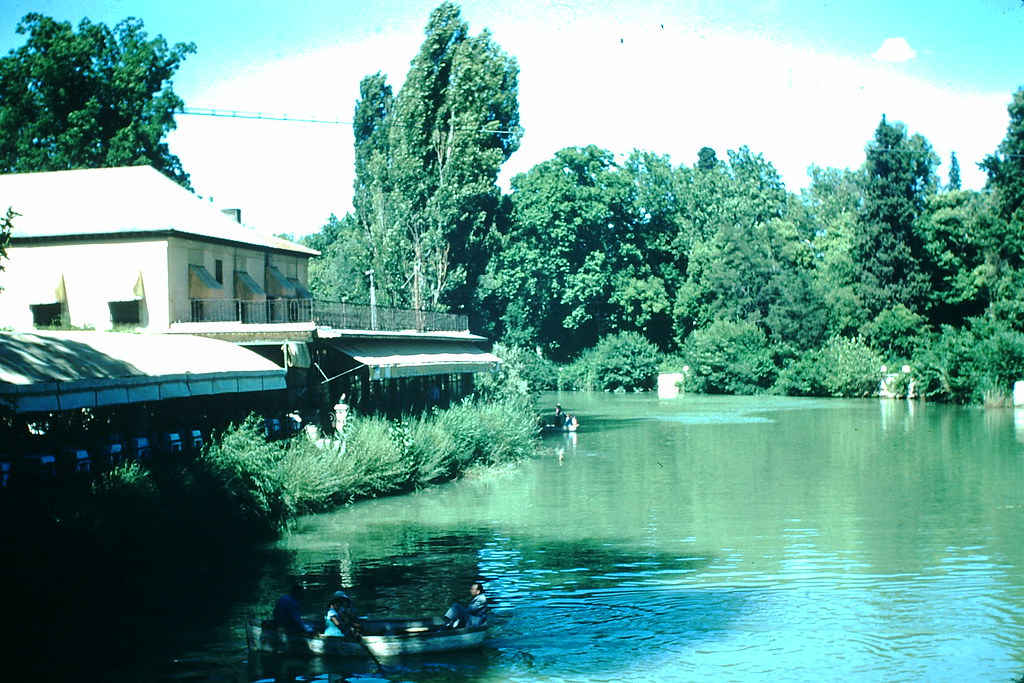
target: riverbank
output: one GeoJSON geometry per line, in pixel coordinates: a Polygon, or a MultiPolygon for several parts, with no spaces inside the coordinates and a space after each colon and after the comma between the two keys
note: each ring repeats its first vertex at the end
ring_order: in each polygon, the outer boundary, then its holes
{"type": "Polygon", "coordinates": [[[0,498],[0,513],[5,521],[5,558],[0,565],[0,580],[8,596],[9,613],[28,623],[22,639],[7,642],[14,653],[39,655],[55,645],[35,638],[36,627],[50,629],[70,610],[76,622],[96,626],[55,634],[62,647],[84,650],[101,643],[103,625],[135,620],[147,609],[165,609],[157,604],[186,589],[181,599],[193,599],[206,577],[256,551],[261,541],[273,538],[301,515],[326,511],[363,499],[406,492],[455,479],[477,468],[512,462],[535,454],[537,427],[532,409],[515,401],[472,401],[420,417],[394,422],[367,416],[350,416],[339,439],[311,439],[304,433],[285,440],[267,441],[261,421],[253,417],[225,431],[195,458],[156,457],[144,465],[134,463],[118,467],[90,484],[74,483],[44,496],[27,493],[0,498]]]}

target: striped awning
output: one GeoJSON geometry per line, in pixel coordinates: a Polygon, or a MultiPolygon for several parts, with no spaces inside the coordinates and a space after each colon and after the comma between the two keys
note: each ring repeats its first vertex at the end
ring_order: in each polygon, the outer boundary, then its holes
{"type": "Polygon", "coordinates": [[[345,339],[331,340],[331,346],[369,368],[371,380],[421,376],[487,372],[496,372],[503,361],[498,357],[466,341],[390,339],[345,339]]]}

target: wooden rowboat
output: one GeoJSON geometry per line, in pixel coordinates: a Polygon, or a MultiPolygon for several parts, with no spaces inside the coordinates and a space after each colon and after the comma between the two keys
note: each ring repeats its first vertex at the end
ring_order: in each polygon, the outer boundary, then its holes
{"type": "Polygon", "coordinates": [[[361,640],[317,634],[305,634],[278,628],[267,621],[249,619],[245,625],[249,651],[261,652],[345,656],[365,656],[368,650],[374,657],[394,657],[407,654],[437,652],[473,648],[481,645],[486,635],[487,626],[447,629],[441,617],[429,617],[424,619],[358,620],[362,630],[361,640]]]}

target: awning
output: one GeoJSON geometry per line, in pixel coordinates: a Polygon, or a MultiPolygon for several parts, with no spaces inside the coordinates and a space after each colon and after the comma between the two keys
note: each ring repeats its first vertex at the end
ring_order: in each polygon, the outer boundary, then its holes
{"type": "Polygon", "coordinates": [[[223,285],[214,278],[203,265],[189,264],[189,298],[198,299],[223,298],[223,285]]]}
{"type": "Polygon", "coordinates": [[[294,298],[296,294],[294,287],[291,283],[288,278],[284,276],[278,268],[274,266],[266,266],[266,290],[268,295],[285,298],[294,298]]]}
{"type": "Polygon", "coordinates": [[[467,342],[438,340],[407,340],[353,339],[348,338],[330,341],[331,346],[369,368],[371,381],[392,378],[484,372],[496,372],[502,362],[500,358],[467,342]]]}
{"type": "Polygon", "coordinates": [[[57,332],[53,333],[0,333],[0,407],[19,413],[46,412],[124,404],[203,395],[271,391],[285,388],[285,370],[256,353],[233,343],[199,337],[95,332],[57,332]]]}
{"type": "Polygon", "coordinates": [[[289,282],[295,291],[296,297],[304,299],[312,299],[313,297],[312,293],[297,279],[289,278],[289,282]]]}
{"type": "Polygon", "coordinates": [[[107,292],[107,301],[116,302],[141,301],[145,296],[142,273],[140,272],[134,281],[124,281],[112,286],[107,292]]]}
{"type": "Polygon", "coordinates": [[[245,271],[235,271],[235,289],[237,298],[249,300],[257,300],[261,301],[265,300],[266,293],[262,287],[245,271]]]}

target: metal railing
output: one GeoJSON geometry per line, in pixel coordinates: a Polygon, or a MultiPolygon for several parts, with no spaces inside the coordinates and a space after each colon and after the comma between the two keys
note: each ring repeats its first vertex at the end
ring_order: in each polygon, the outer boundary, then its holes
{"type": "Polygon", "coordinates": [[[423,332],[451,332],[468,331],[468,320],[466,315],[392,308],[310,299],[276,299],[264,301],[251,301],[236,299],[190,299],[189,320],[180,322],[238,322],[246,324],[313,322],[320,326],[342,329],[396,331],[413,330],[423,332]]]}

